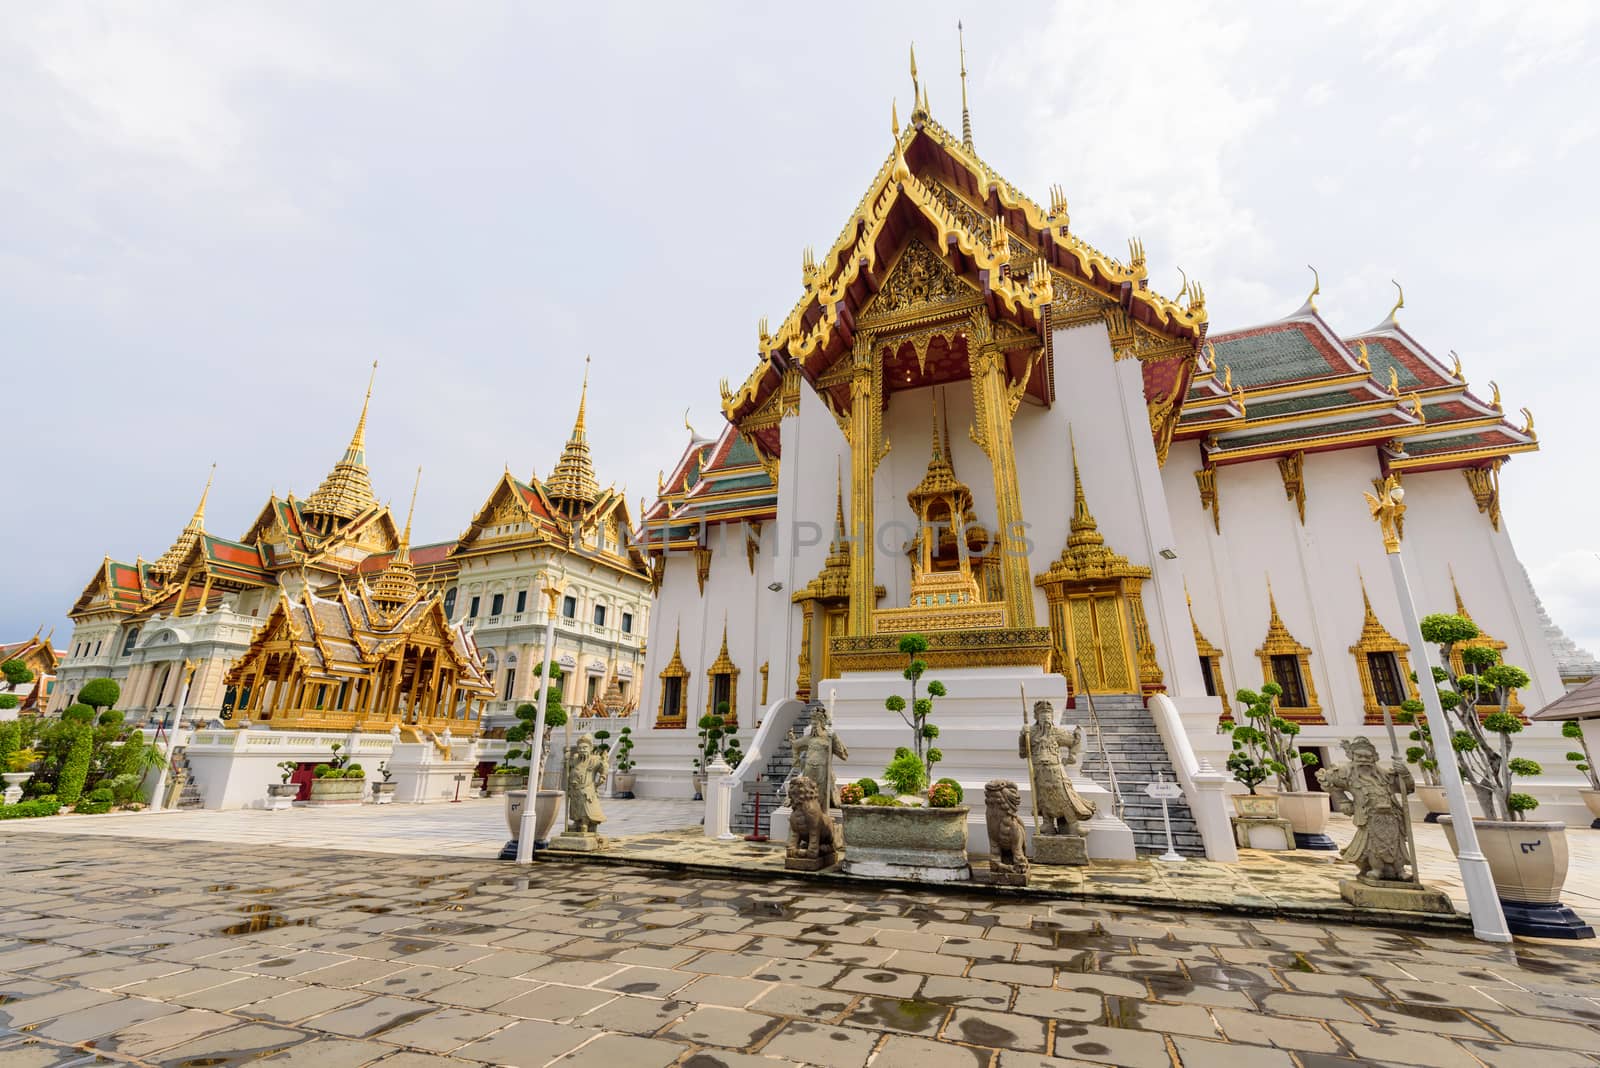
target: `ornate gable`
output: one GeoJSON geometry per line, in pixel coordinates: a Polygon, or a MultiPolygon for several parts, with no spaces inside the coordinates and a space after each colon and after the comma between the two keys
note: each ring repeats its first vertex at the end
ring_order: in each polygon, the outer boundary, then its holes
{"type": "Polygon", "coordinates": [[[879,290],[863,308],[860,318],[864,325],[882,325],[942,312],[957,313],[977,304],[981,298],[977,287],[958,275],[953,268],[914,236],[907,243],[879,290]]]}

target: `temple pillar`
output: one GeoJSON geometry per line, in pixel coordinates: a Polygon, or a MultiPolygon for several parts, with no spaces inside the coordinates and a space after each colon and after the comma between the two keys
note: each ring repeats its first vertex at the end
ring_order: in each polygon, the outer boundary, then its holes
{"type": "Polygon", "coordinates": [[[850,552],[851,556],[849,634],[865,635],[873,633],[873,615],[876,607],[874,566],[875,538],[873,494],[875,471],[888,449],[881,444],[882,428],[883,388],[881,361],[875,359],[872,336],[864,333],[857,335],[854,353],[854,375],[850,381],[851,403],[848,438],[851,454],[850,552]]]}
{"type": "Polygon", "coordinates": [[[814,601],[808,599],[802,602],[802,625],[797,667],[795,697],[803,701],[810,699],[812,685],[812,649],[814,630],[814,601]]]}
{"type": "Polygon", "coordinates": [[[1015,398],[1007,381],[1004,352],[991,344],[981,344],[977,353],[969,358],[976,424],[973,435],[991,463],[995,493],[998,528],[995,541],[1000,554],[1001,579],[1008,627],[1029,629],[1035,625],[1033,595],[1013,443],[1011,421],[1021,390],[1017,389],[1015,398]]]}

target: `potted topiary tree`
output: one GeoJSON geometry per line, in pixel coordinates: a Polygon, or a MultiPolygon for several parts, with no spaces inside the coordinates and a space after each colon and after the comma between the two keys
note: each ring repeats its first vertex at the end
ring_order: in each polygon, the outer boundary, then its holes
{"type": "Polygon", "coordinates": [[[359,764],[350,763],[347,756],[340,756],[341,744],[335,743],[331,745],[332,755],[328,763],[320,764],[315,768],[308,804],[314,806],[358,804],[362,801],[365,789],[364,772],[359,764]]]}
{"type": "MultiPolygon", "coordinates": [[[[1412,726],[1408,736],[1412,743],[1405,751],[1405,761],[1417,768],[1419,775],[1415,788],[1415,794],[1426,810],[1425,822],[1437,822],[1440,815],[1449,811],[1444,788],[1438,778],[1438,764],[1432,736],[1421,700],[1410,698],[1400,704],[1398,723],[1412,726]]],[[[1447,695],[1453,700],[1456,696],[1453,691],[1440,692],[1441,702],[1447,695]]]]}
{"type": "Polygon", "coordinates": [[[613,794],[618,799],[633,799],[634,795],[635,776],[633,772],[635,765],[631,755],[634,745],[630,726],[622,726],[619,731],[616,753],[615,770],[613,781],[613,794]]]}
{"type": "Polygon", "coordinates": [[[290,781],[300,765],[297,761],[285,760],[276,764],[280,774],[280,782],[268,784],[268,808],[274,810],[291,808],[293,802],[298,796],[300,785],[290,781]]]}
{"type": "Polygon", "coordinates": [[[120,697],[120,686],[111,678],[97,678],[87,682],[78,695],[78,703],[89,706],[98,714],[102,710],[112,708],[120,697]]]}
{"type": "Polygon", "coordinates": [[[1579,793],[1593,818],[1591,829],[1600,829],[1600,776],[1597,772],[1580,720],[1568,720],[1562,724],[1562,734],[1564,738],[1578,742],[1581,751],[1571,751],[1566,754],[1567,760],[1575,765],[1576,769],[1584,774],[1589,784],[1587,789],[1580,788],[1579,793]]]}
{"type": "MultiPolygon", "coordinates": [[[[20,660],[14,659],[9,659],[0,664],[0,674],[3,678],[6,686],[7,695],[14,696],[14,692],[20,687],[34,681],[35,673],[20,660]]],[[[0,707],[17,707],[13,705],[0,705],[0,707]]]]}
{"type": "MultiPolygon", "coordinates": [[[[1242,731],[1254,747],[1252,759],[1269,771],[1276,787],[1275,805],[1277,816],[1290,822],[1297,848],[1334,851],[1338,847],[1326,833],[1331,812],[1326,792],[1307,790],[1304,769],[1317,765],[1316,754],[1299,750],[1294,740],[1301,730],[1299,724],[1278,714],[1277,699],[1283,691],[1276,682],[1266,682],[1258,692],[1242,689],[1235,695],[1243,707],[1245,722],[1232,724],[1224,728],[1237,739],[1242,731]]],[[[1264,801],[1264,795],[1255,794],[1235,795],[1236,810],[1242,817],[1241,798],[1255,797],[1243,802],[1244,808],[1264,801]]]]}
{"type": "Polygon", "coordinates": [[[940,729],[931,722],[935,700],[948,692],[941,682],[929,681],[923,697],[918,690],[928,665],[921,657],[929,645],[922,635],[910,634],[901,636],[897,649],[908,658],[901,675],[910,683],[910,700],[896,693],[885,699],[885,708],[899,715],[913,733],[913,746],[897,748],[881,776],[894,793],[879,792],[878,782],[865,778],[840,790],[844,816],[843,835],[846,846],[844,869],[851,874],[940,882],[970,879],[967,855],[967,808],[961,804],[962,792],[954,780],[942,779],[929,788],[933,768],[943,755],[932,743],[940,729]]]}
{"type": "Polygon", "coordinates": [[[715,712],[702,716],[698,722],[697,750],[693,763],[694,800],[703,800],[706,780],[706,768],[722,750],[722,740],[724,736],[725,714],[729,709],[728,702],[719,702],[715,712]]]}
{"type": "MultiPolygon", "coordinates": [[[[569,718],[560,698],[560,682],[564,674],[559,665],[552,660],[548,665],[549,679],[545,687],[545,714],[538,769],[525,766],[529,781],[528,788],[510,788],[506,792],[506,817],[511,837],[514,841],[520,835],[522,814],[529,788],[535,789],[535,845],[547,842],[559,812],[564,790],[557,788],[544,788],[543,783],[554,730],[566,724],[569,718]]],[[[537,702],[524,702],[516,707],[518,723],[506,732],[507,740],[518,745],[506,752],[506,762],[521,760],[531,764],[533,753],[532,741],[538,722],[537,702]]],[[[532,670],[535,676],[540,676],[547,665],[537,663],[532,670]]]]}
{"type": "Polygon", "coordinates": [[[393,803],[396,785],[393,781],[393,771],[389,769],[387,761],[379,763],[377,770],[382,779],[371,781],[371,798],[373,803],[382,805],[393,803]]]}
{"type": "Polygon", "coordinates": [[[1231,751],[1226,764],[1234,779],[1246,788],[1247,793],[1231,797],[1239,818],[1275,818],[1279,815],[1276,795],[1257,794],[1257,787],[1286,767],[1278,758],[1269,735],[1273,700],[1282,692],[1276,683],[1267,682],[1260,692],[1243,689],[1237,691],[1236,698],[1243,707],[1243,718],[1225,720],[1219,723],[1218,732],[1230,735],[1231,751]]]}
{"type": "MultiPolygon", "coordinates": [[[[1473,820],[1480,848],[1487,860],[1511,931],[1553,937],[1592,937],[1592,931],[1559,901],[1569,864],[1564,822],[1527,820],[1540,803],[1531,795],[1514,789],[1516,779],[1541,775],[1542,767],[1535,761],[1512,755],[1512,737],[1523,730],[1523,721],[1508,710],[1512,693],[1531,681],[1524,669],[1502,663],[1497,649],[1470,642],[1480,634],[1475,622],[1458,614],[1431,614],[1419,622],[1425,640],[1438,646],[1443,678],[1437,687],[1464,782],[1472,787],[1485,818],[1473,820]]],[[[1459,850],[1452,814],[1438,820],[1453,851],[1459,850]]]]}

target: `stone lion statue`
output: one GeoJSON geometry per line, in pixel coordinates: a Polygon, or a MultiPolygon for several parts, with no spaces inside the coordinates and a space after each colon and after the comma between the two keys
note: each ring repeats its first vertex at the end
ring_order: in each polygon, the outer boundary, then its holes
{"type": "Polygon", "coordinates": [[[1015,782],[996,779],[985,784],[986,824],[990,847],[989,871],[999,874],[1026,875],[1029,865],[1026,850],[1026,833],[1024,825],[1018,814],[1021,801],[1020,789],[1015,782]]]}
{"type": "Polygon", "coordinates": [[[792,780],[788,787],[788,798],[791,809],[786,857],[791,867],[802,866],[814,871],[831,865],[836,860],[836,846],[833,825],[821,804],[817,782],[803,777],[792,780]]]}

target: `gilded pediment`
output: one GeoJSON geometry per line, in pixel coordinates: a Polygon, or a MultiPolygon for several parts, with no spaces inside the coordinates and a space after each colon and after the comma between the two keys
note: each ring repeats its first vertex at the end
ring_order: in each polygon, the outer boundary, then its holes
{"type": "Polygon", "coordinates": [[[877,293],[863,308],[861,319],[863,323],[899,320],[955,309],[974,303],[980,295],[976,287],[959,276],[950,265],[914,237],[906,246],[877,293]]]}

